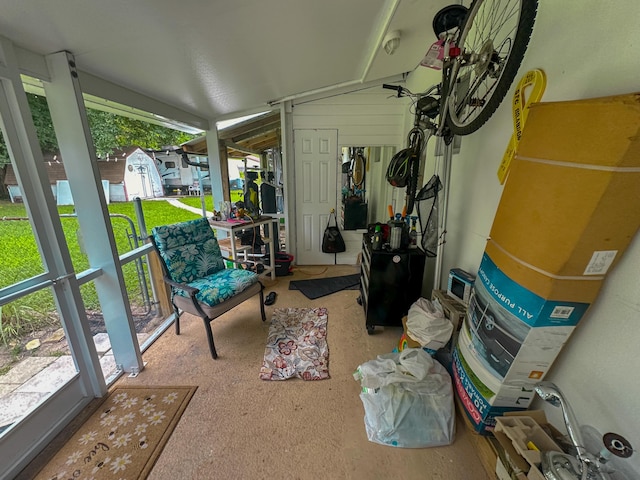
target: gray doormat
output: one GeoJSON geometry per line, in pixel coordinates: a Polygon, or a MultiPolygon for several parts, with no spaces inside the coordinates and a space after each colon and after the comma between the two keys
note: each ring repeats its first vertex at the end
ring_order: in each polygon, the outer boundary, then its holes
{"type": "Polygon", "coordinates": [[[305,280],[299,280],[291,281],[289,285],[289,290],[298,290],[310,299],[316,299],[343,290],[355,290],[359,289],[360,279],[360,274],[355,274],[344,276],[305,280]]]}

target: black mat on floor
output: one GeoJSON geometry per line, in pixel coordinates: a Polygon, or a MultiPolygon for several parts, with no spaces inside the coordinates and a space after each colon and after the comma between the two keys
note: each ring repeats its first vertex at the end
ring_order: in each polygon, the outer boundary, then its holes
{"type": "Polygon", "coordinates": [[[289,285],[289,290],[300,290],[308,299],[315,299],[343,290],[358,290],[360,281],[360,274],[354,274],[345,276],[324,278],[307,280],[299,280],[291,281],[289,285]]]}

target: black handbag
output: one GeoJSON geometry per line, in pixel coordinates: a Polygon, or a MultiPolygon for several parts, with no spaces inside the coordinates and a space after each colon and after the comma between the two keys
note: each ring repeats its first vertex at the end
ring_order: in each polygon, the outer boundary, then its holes
{"type": "Polygon", "coordinates": [[[337,219],[333,210],[332,210],[323,236],[322,247],[322,252],[327,253],[338,253],[345,252],[346,248],[344,240],[337,225],[337,219]],[[331,219],[333,218],[335,225],[331,227],[331,219]]]}

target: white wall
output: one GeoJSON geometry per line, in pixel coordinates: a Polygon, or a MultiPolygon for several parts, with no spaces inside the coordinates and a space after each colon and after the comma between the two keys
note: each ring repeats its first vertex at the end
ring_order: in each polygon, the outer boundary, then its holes
{"type": "MultiPolygon", "coordinates": [[[[398,100],[387,90],[382,89],[381,85],[342,94],[331,94],[315,99],[305,99],[293,104],[293,129],[338,129],[338,148],[353,146],[383,146],[388,145],[398,148],[404,144],[405,131],[403,127],[406,108],[405,102],[398,100]]],[[[367,176],[367,198],[384,196],[385,206],[393,194],[391,186],[380,180],[386,170],[388,162],[371,163],[367,176]],[[375,191],[369,185],[376,185],[375,191]]],[[[362,247],[362,234],[364,230],[341,231],[348,251],[337,255],[337,262],[341,264],[355,264],[362,247]]],[[[338,168],[336,182],[337,192],[336,205],[340,205],[341,170],[338,168]]],[[[336,158],[339,167],[341,160],[336,158]]],[[[379,218],[380,222],[386,218],[379,218]]]]}
{"type": "MultiPolygon", "coordinates": [[[[562,389],[572,406],[580,422],[594,426],[602,433],[613,431],[624,436],[640,451],[640,417],[637,413],[640,395],[640,353],[640,236],[638,234],[619,264],[609,276],[597,300],[582,321],[553,367],[547,379],[553,381],[562,389]]],[[[516,82],[530,69],[541,68],[547,73],[548,85],[542,101],[564,101],[640,91],[640,30],[637,25],[640,14],[640,2],[603,2],[599,0],[541,1],[531,42],[516,82]]],[[[444,258],[444,272],[455,266],[472,272],[477,270],[502,190],[495,174],[513,129],[509,101],[505,101],[483,129],[463,139],[461,153],[453,158],[447,241],[444,258]]],[[[408,85],[412,90],[425,89],[431,82],[429,70],[422,69],[409,76],[408,85]]],[[[558,410],[537,400],[533,407],[542,407],[558,426],[563,424],[558,410]]],[[[640,453],[636,452],[628,462],[640,473],[640,453]]],[[[506,99],[512,98],[513,85],[506,99]]]]}

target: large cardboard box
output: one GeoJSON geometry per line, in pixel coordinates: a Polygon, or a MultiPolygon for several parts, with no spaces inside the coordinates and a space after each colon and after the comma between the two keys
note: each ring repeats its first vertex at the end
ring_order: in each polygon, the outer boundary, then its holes
{"type": "Polygon", "coordinates": [[[537,103],[531,106],[521,141],[500,201],[491,231],[487,252],[497,265],[514,281],[544,298],[591,302],[595,299],[605,275],[618,261],[640,226],[640,106],[640,93],[568,102],[537,103]]]}
{"type": "Polygon", "coordinates": [[[453,357],[452,374],[457,394],[461,399],[470,420],[474,423],[476,431],[483,433],[490,432],[495,424],[495,418],[509,411],[521,410],[529,407],[534,397],[534,386],[543,379],[589,306],[586,302],[569,302],[542,298],[506,276],[486,253],[483,257],[473,289],[467,314],[462,325],[453,357]]]}
{"type": "Polygon", "coordinates": [[[458,340],[454,366],[467,397],[468,415],[477,420],[478,429],[492,428],[494,415],[504,408],[528,407],[533,395],[533,385],[543,379],[576,326],[597,296],[606,275],[619,260],[640,226],[640,93],[570,102],[532,104],[524,132],[498,207],[473,290],[467,315],[458,340]]]}
{"type": "MultiPolygon", "coordinates": [[[[516,387],[487,385],[481,381],[477,374],[478,370],[474,370],[470,363],[473,363],[473,357],[462,351],[460,340],[453,352],[453,357],[451,369],[454,393],[462,407],[472,429],[476,432],[483,435],[491,433],[496,425],[496,418],[508,412],[525,410],[531,402],[534,393],[532,388],[522,391],[516,387]],[[517,406],[518,401],[522,401],[522,406],[517,406]],[[505,403],[509,405],[504,407],[500,404],[505,403]]],[[[462,330],[459,339],[464,336],[462,330]]]]}
{"type": "Polygon", "coordinates": [[[498,381],[511,385],[534,382],[542,380],[550,368],[554,360],[589,307],[589,303],[557,300],[549,300],[538,295],[509,278],[487,253],[485,253],[478,271],[478,277],[474,286],[467,316],[465,320],[465,332],[471,337],[470,350],[478,360],[498,381]]]}
{"type": "Polygon", "coordinates": [[[498,207],[454,355],[452,369],[456,388],[468,415],[481,433],[491,428],[502,411],[527,408],[533,397],[533,386],[544,377],[576,326],[598,294],[606,275],[620,259],[640,225],[640,94],[627,95],[570,102],[532,104],[524,132],[498,207]]]}

